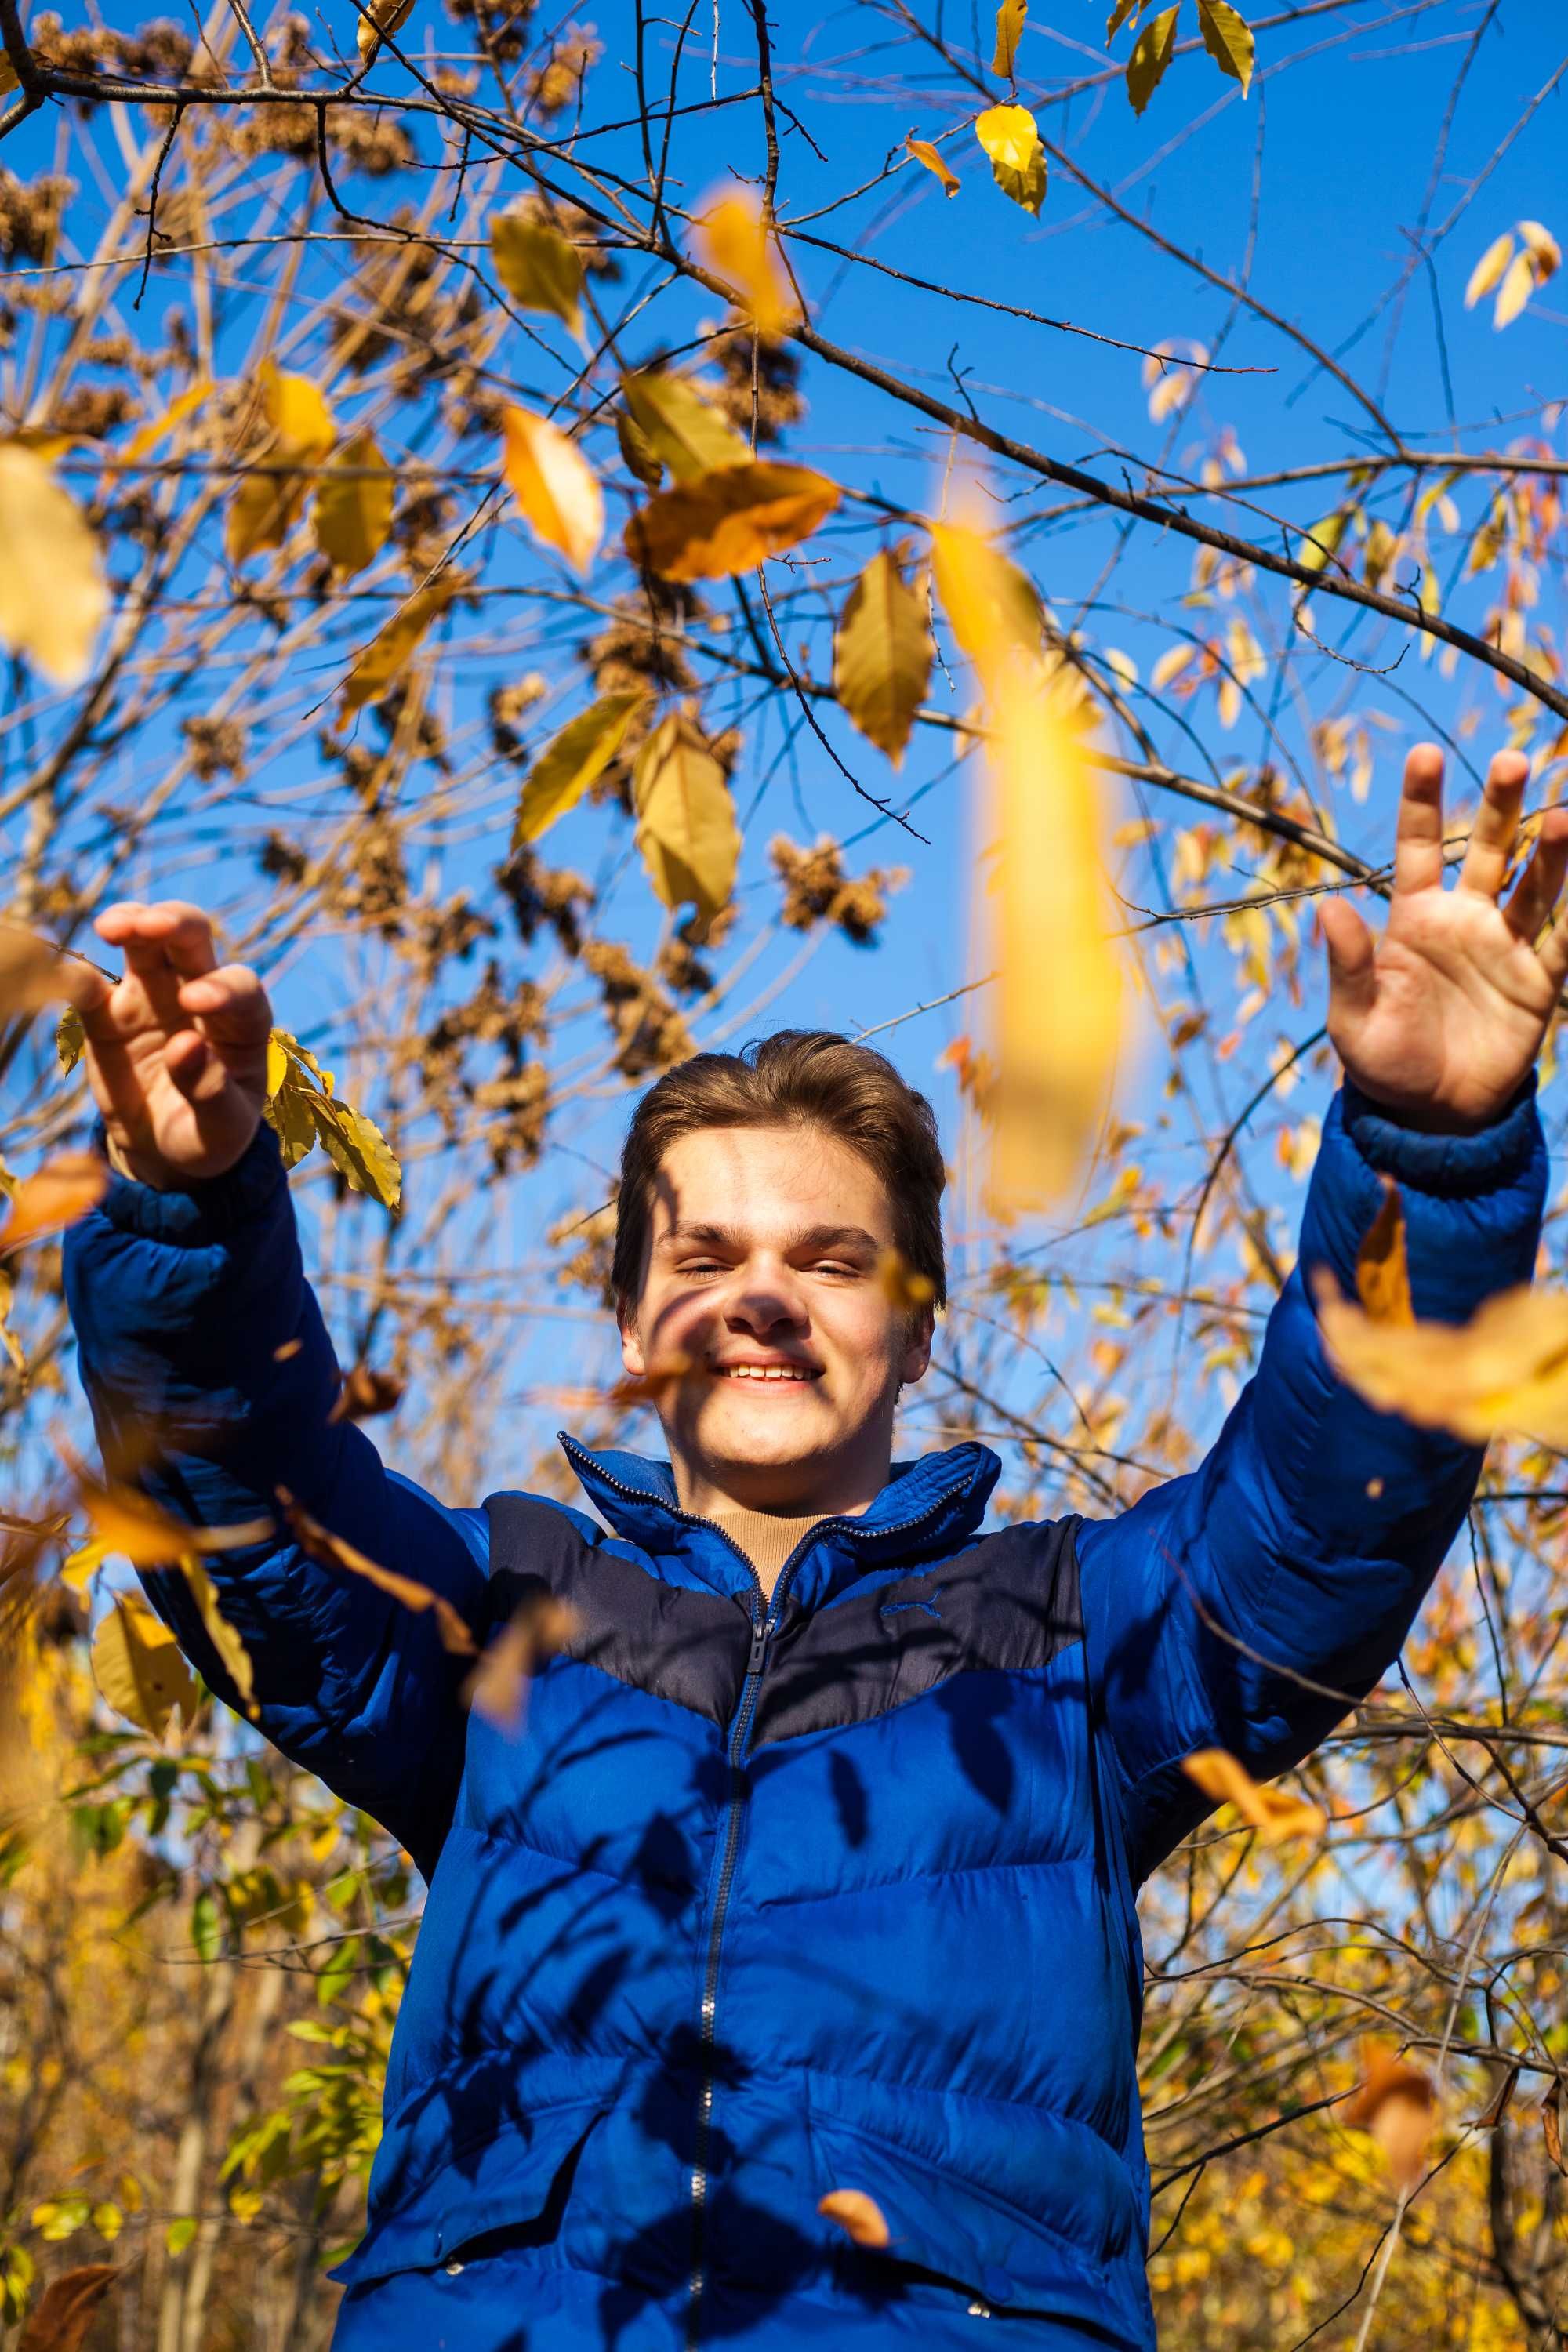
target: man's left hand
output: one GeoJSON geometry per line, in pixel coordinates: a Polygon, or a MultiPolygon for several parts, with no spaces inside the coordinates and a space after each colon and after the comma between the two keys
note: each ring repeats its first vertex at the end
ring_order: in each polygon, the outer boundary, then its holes
{"type": "Polygon", "coordinates": [[[1321,912],[1330,966],[1328,1032],[1347,1074],[1363,1093],[1405,1124],[1430,1132],[1468,1133],[1485,1126],[1510,1099],[1536,1058],[1568,971],[1568,921],[1551,922],[1568,867],[1568,805],[1545,811],[1532,854],[1505,908],[1499,901],[1518,834],[1528,762],[1521,753],[1505,751],[1493,757],[1456,888],[1444,888],[1441,751],[1424,743],[1407,758],[1396,829],[1394,867],[1387,923],[1380,940],[1343,897],[1325,897],[1321,912]]]}

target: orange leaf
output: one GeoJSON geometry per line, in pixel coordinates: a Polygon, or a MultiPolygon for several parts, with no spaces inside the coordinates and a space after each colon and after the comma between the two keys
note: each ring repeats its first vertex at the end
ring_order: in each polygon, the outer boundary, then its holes
{"type": "Polygon", "coordinates": [[[486,1647],[463,1686],[464,1703],[499,1728],[513,1736],[521,1727],[528,1683],[542,1665],[564,1650],[578,1623],[574,1612],[551,1593],[543,1591],[525,1598],[498,1637],[486,1647]]]}
{"type": "Polygon", "coordinates": [[[760,336],[775,339],[799,320],[799,306],[773,238],[754,197],[742,194],[723,196],[701,215],[697,227],[698,250],[709,269],[725,284],[737,306],[751,317],[760,336]]]}
{"type": "Polygon", "coordinates": [[[1404,1216],[1399,1190],[1385,1172],[1381,1177],[1384,1195],[1376,1217],[1363,1240],[1356,1261],[1357,1289],[1363,1307],[1373,1322],[1410,1326],[1415,1322],[1410,1290],[1404,1216]]]}
{"type": "Polygon", "coordinates": [[[720,468],[679,483],[653,498],[627,521],[625,537],[627,552],[638,566],[676,581],[725,577],[755,568],[766,557],[794,546],[812,533],[840,502],[839,486],[808,468],[765,461],[720,468]]]}
{"type": "Polygon", "coordinates": [[[353,1366],[343,1380],[338,1397],[328,1415],[329,1425],[346,1420],[356,1422],[395,1411],[405,1392],[405,1382],[389,1372],[360,1363],[353,1366]]]}
{"type": "Polygon", "coordinates": [[[0,1228],[0,1255],[70,1224],[97,1207],[109,1188],[109,1165],[92,1151],[63,1151],[17,1185],[9,1217],[0,1228]]]}
{"type": "Polygon", "coordinates": [[[319,1563],[360,1576],[416,1612],[433,1609],[442,1646],[452,1655],[477,1655],[477,1644],[468,1624],[451,1602],[428,1587],[376,1563],[342,1538],[332,1533],[295,1501],[288,1489],[280,1485],[275,1489],[291,1534],[307,1556],[319,1563]]]}
{"type": "Polygon", "coordinates": [[[587,570],[604,535],[604,506],[598,483],[574,442],[546,420],[513,404],[503,411],[504,476],[538,539],[562,551],[578,571],[587,570]]]}
{"type": "Polygon", "coordinates": [[[71,2270],[51,2282],[23,2330],[16,2352],[80,2352],[95,2311],[121,2273],[114,2265],[92,2264],[71,2270]]]}
{"type": "Polygon", "coordinates": [[[1361,2040],[1364,2080],[1342,2105],[1342,2118],[1347,2125],[1368,2131],[1381,2147],[1392,2179],[1402,2195],[1407,2194],[1419,2179],[1436,2116],[1436,2093],[1431,2079],[1421,2070],[1401,2060],[1393,2044],[1370,2035],[1361,2040]]]}
{"type": "Polygon", "coordinates": [[[1230,1801],[1268,1846],[1300,1835],[1319,1836],[1327,1829],[1326,1817],[1318,1807],[1286,1791],[1256,1783],[1237,1759],[1223,1748],[1195,1750],[1182,1759],[1182,1768],[1204,1792],[1217,1802],[1230,1801]]]}
{"type": "Polygon", "coordinates": [[[855,2244],[880,2250],[890,2243],[890,2231],[880,2208],[868,2194],[853,2189],[830,2191],[818,2201],[817,2212],[838,2224],[855,2244]]]}
{"type": "Polygon", "coordinates": [[[624,1409],[647,1403],[656,1407],[696,1369],[693,1359],[683,1353],[675,1353],[648,1367],[641,1376],[626,1375],[607,1391],[603,1402],[613,1408],[624,1409]]]}
{"type": "Polygon", "coordinates": [[[934,145],[910,133],[904,143],[910,155],[936,176],[942,187],[944,195],[950,198],[959,191],[961,183],[934,145]]]}

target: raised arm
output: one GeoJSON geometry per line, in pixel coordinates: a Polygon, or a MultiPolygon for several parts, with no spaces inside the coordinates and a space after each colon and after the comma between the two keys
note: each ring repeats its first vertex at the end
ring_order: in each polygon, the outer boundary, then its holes
{"type": "Polygon", "coordinates": [[[1381,1203],[1380,1170],[1401,1186],[1413,1302],[1417,1318],[1462,1324],[1491,1293],[1531,1278],[1549,1172],[1532,1066],[1568,971],[1568,931],[1552,918],[1568,866],[1568,810],[1546,812],[1534,851],[1506,908],[1499,900],[1518,833],[1527,766],[1516,753],[1494,759],[1455,890],[1444,890],[1441,756],[1429,745],[1411,753],[1400,805],[1389,922],[1379,941],[1344,900],[1324,900],[1331,984],[1329,1030],[1347,1073],[1329,1112],[1305,1209],[1298,1263],[1271,1314],[1258,1368],[1200,1469],[1152,1490],[1120,1519],[1085,1523],[1078,1532],[1087,1650],[1095,1692],[1121,1773],[1135,1868],[1145,1874],[1209,1807],[1179,1767],[1192,1748],[1222,1745],[1264,1779],[1301,1759],[1392,1663],[1472,1500],[1485,1450],[1372,1409],[1335,1376],[1328,1362],[1303,1276],[1321,1263],[1353,1297],[1356,1252],[1381,1203]]]}
{"type": "MultiPolygon", "coordinates": [[[[67,1235],[64,1276],[85,1385],[107,1463],[133,1467],[140,1484],[169,1510],[195,1525],[222,1526],[277,1512],[276,1487],[285,1485],[315,1517],[375,1559],[440,1591],[479,1629],[488,1558],[483,1512],[448,1511],[410,1481],[388,1472],[361,1430],[329,1419],[340,1385],[333,1351],[303,1269],[289,1192],[275,1136],[261,1120],[269,1010],[258,980],[242,966],[216,970],[207,922],[195,907],[111,908],[98,929],[126,950],[127,976],[84,1009],[89,1070],[116,1174],[100,1205],[67,1235]]],[[[442,1649],[433,1618],[279,1540],[207,1559],[223,1613],[251,1654],[258,1727],[287,1753],[384,1822],[428,1871],[446,1832],[462,1759],[461,1663],[442,1649]]],[[[231,1701],[236,1697],[178,1569],[145,1573],[147,1593],[206,1680],[231,1701]]]]}

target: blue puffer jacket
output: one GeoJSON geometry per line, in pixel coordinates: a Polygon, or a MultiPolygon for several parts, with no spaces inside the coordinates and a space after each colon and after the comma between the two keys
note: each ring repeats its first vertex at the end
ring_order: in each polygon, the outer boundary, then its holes
{"type": "MultiPolygon", "coordinates": [[[[269,1503],[279,1482],[362,1549],[443,1590],[482,1637],[542,1586],[569,1600],[578,1630],[535,1683],[519,1737],[467,1715],[429,1619],[281,1544],[212,1560],[225,1611],[252,1653],[263,1732],[402,1841],[431,1884],[389,2074],[366,2235],[345,2266],[338,2351],[657,2352],[734,2342],[754,2352],[989,2345],[1152,2347],[1143,2263],[1149,2201],[1135,2074],[1142,1973],[1134,1890],[1207,1810],[1178,1759],[1220,1744],[1265,1778],[1303,1758],[1345,1709],[1387,1667],[1466,1514],[1482,1452],[1373,1412],[1331,1375],[1299,1269],[1272,1310],[1259,1366],[1201,1468],[1152,1490],[1122,1516],[979,1530],[998,1464],[975,1444],[901,1466],[865,1517],[822,1522],[782,1572],[772,1601],[723,1534],[677,1507],[666,1465],[565,1446],[595,1515],[514,1493],[452,1510],[384,1466],[362,1430],[328,1422],[337,1376],[268,1130],[229,1178],[182,1196],[121,1182],[68,1239],[66,1278],[86,1382],[107,1447],[151,1415],[174,1450],[155,1491],[195,1522],[235,1522],[269,1503]],[[891,2244],[859,2248],[816,2208],[838,2189],[875,2200],[891,2244]]],[[[1405,1131],[1345,1087],[1332,1099],[1305,1210],[1300,1261],[1331,1265],[1347,1292],[1385,1167],[1402,1183],[1416,1314],[1454,1322],[1533,1269],[1548,1171],[1532,1074],[1497,1122],[1463,1140],[1405,1131]]],[[[211,1684],[226,1682],[177,1571],[150,1575],[147,1589],[211,1684]]]]}

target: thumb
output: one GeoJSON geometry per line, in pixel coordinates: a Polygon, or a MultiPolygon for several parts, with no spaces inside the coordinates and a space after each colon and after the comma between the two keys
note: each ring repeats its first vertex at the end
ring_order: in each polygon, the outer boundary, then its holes
{"type": "Polygon", "coordinates": [[[1342,898],[1328,898],[1319,910],[1329,964],[1331,1015],[1363,1015],[1371,1012],[1377,993],[1374,936],[1358,911],[1342,898]]]}

